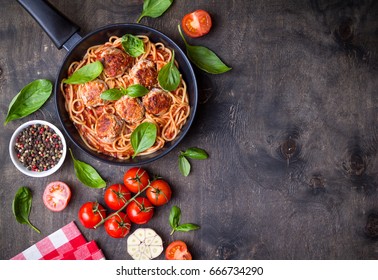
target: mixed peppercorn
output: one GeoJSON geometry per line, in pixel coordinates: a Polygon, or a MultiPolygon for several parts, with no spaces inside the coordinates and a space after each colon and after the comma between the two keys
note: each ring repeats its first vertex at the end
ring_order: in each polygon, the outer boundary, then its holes
{"type": "Polygon", "coordinates": [[[63,145],[60,136],[51,128],[47,125],[35,124],[24,128],[16,138],[16,142],[14,147],[18,160],[29,170],[39,172],[48,170],[54,167],[59,161],[62,156],[63,150],[63,145]]]}

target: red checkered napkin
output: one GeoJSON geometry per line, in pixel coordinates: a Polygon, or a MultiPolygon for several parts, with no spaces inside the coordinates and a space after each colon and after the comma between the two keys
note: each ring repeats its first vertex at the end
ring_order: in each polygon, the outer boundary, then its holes
{"type": "Polygon", "coordinates": [[[104,260],[105,258],[103,254],[101,249],[99,249],[95,241],[91,241],[79,247],[78,248],[66,253],[61,256],[56,258],[56,259],[61,260],[104,260]]]}
{"type": "Polygon", "coordinates": [[[30,247],[14,257],[10,260],[43,260],[60,259],[66,254],[74,251],[84,245],[88,243],[77,227],[74,222],[70,222],[70,223],[58,230],[48,236],[30,247]]]}

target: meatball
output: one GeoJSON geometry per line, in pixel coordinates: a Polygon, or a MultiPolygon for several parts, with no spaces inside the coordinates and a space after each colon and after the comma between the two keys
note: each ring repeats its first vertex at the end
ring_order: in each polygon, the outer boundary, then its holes
{"type": "Polygon", "coordinates": [[[135,123],[143,119],[145,111],[143,106],[141,102],[138,98],[132,98],[127,96],[123,96],[123,97],[115,102],[115,108],[118,115],[127,122],[130,123],[135,123]]]}
{"type": "Polygon", "coordinates": [[[153,88],[148,94],[143,97],[143,104],[147,112],[158,116],[163,114],[167,112],[170,108],[172,101],[172,99],[170,95],[163,90],[158,88],[153,88]]]}
{"type": "Polygon", "coordinates": [[[106,142],[110,142],[114,140],[120,133],[122,128],[122,123],[119,117],[116,116],[112,114],[104,113],[98,118],[96,122],[95,129],[97,135],[102,141],[106,142]]]}
{"type": "Polygon", "coordinates": [[[121,76],[125,73],[126,69],[130,67],[133,61],[133,59],[131,56],[119,49],[114,47],[108,47],[100,52],[97,56],[98,59],[102,62],[104,67],[104,71],[107,76],[112,78],[121,76]]]}
{"type": "Polygon", "coordinates": [[[139,61],[131,68],[130,75],[133,81],[133,84],[140,84],[144,86],[150,90],[153,86],[157,85],[157,78],[158,74],[155,63],[151,61],[146,59],[143,59],[139,61]]]}
{"type": "Polygon", "coordinates": [[[101,93],[108,89],[107,85],[104,81],[97,79],[96,80],[88,82],[79,86],[78,91],[79,95],[82,99],[84,103],[87,107],[94,107],[105,104],[104,103],[104,101],[100,98],[101,93]]]}

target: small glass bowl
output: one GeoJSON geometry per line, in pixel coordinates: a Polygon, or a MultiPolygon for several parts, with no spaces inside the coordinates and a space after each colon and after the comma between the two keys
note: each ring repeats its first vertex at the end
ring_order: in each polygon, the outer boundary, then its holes
{"type": "Polygon", "coordinates": [[[65,139],[61,131],[53,124],[43,120],[33,120],[25,123],[18,127],[14,132],[10,140],[9,147],[10,157],[13,163],[17,169],[26,175],[33,177],[45,177],[50,175],[56,172],[62,165],[65,159],[67,151],[67,147],[65,139]],[[62,144],[62,155],[58,162],[51,168],[44,171],[36,171],[30,170],[18,159],[17,154],[14,148],[16,143],[16,139],[20,132],[26,128],[35,124],[46,125],[52,129],[53,129],[56,134],[60,137],[62,144]]]}

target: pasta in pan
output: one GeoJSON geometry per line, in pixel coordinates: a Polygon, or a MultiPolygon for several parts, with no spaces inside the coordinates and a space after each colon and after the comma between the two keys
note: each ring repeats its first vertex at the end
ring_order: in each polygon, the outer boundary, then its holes
{"type": "Polygon", "coordinates": [[[160,85],[157,78],[160,69],[172,59],[173,52],[162,43],[152,43],[147,36],[140,35],[135,36],[143,41],[144,53],[136,57],[132,57],[122,48],[122,37],[113,36],[104,44],[90,47],[82,60],[73,62],[68,69],[67,77],[71,76],[74,72],[86,65],[100,60],[103,65],[103,71],[96,79],[82,84],[67,84],[62,81],[60,89],[65,99],[65,107],[85,144],[92,150],[120,159],[129,159],[134,153],[130,140],[131,135],[138,125],[144,122],[149,122],[155,124],[157,128],[157,136],[154,145],[137,155],[143,155],[150,154],[162,148],[166,142],[174,140],[187,120],[190,113],[189,99],[186,84],[181,75],[178,87],[172,91],[165,91],[160,85]],[[101,98],[101,94],[108,89],[126,89],[132,85],[141,85],[148,89],[148,93],[142,97],[135,97],[123,96],[117,100],[105,100],[101,98]]]}

